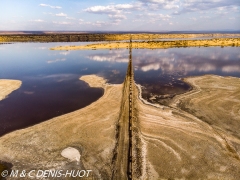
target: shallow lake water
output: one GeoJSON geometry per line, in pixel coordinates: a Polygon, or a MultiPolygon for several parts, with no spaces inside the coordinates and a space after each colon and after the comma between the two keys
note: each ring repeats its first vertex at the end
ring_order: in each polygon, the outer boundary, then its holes
{"type": "Polygon", "coordinates": [[[179,79],[190,76],[197,76],[207,74],[212,74],[224,76],[229,76],[240,77],[240,52],[238,47],[223,47],[225,48],[217,47],[203,47],[199,48],[193,47],[191,48],[173,48],[169,49],[149,50],[135,50],[133,55],[135,71],[135,81],[143,86],[143,92],[142,96],[146,99],[151,102],[156,102],[157,99],[153,101],[151,98],[152,96],[157,95],[161,98],[162,97],[167,97],[162,95],[169,95],[170,98],[174,95],[183,93],[190,89],[190,86],[179,79]]]}
{"type": "MultiPolygon", "coordinates": [[[[84,107],[95,101],[103,95],[103,90],[99,88],[91,88],[84,82],[78,79],[83,75],[92,74],[96,74],[107,79],[109,83],[122,83],[125,76],[128,63],[129,49],[109,50],[90,50],[68,51],[53,51],[48,49],[51,47],[68,45],[85,44],[87,43],[15,43],[13,44],[0,44],[0,79],[17,79],[22,81],[22,86],[17,90],[10,94],[8,98],[0,101],[0,136],[16,129],[27,127],[60,115],[65,114],[84,107]]],[[[135,71],[135,81],[143,87],[143,97],[152,103],[151,97],[154,95],[161,97],[166,94],[170,96],[188,91],[190,86],[178,79],[185,77],[207,74],[211,74],[240,77],[240,52],[238,47],[210,47],[206,48],[182,48],[160,49],[155,50],[135,49],[132,50],[133,63],[135,71]]]]}

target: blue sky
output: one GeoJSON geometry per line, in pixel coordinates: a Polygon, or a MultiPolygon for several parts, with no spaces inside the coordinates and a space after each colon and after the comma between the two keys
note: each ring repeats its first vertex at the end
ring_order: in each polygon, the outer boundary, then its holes
{"type": "Polygon", "coordinates": [[[48,31],[61,30],[84,31],[93,31],[98,30],[102,31],[106,30],[113,31],[164,31],[197,30],[240,30],[240,0],[135,0],[131,1],[125,0],[99,0],[97,1],[75,0],[0,0],[0,30],[33,30],[48,31]]]}

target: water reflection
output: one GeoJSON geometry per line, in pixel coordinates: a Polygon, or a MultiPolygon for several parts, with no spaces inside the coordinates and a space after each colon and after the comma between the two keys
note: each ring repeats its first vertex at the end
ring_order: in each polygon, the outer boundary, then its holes
{"type": "Polygon", "coordinates": [[[128,51],[126,50],[112,50],[107,52],[101,53],[95,53],[91,55],[87,56],[87,58],[94,61],[98,61],[103,62],[103,61],[114,62],[124,63],[128,63],[129,60],[128,55],[128,51]]]}
{"type": "Polygon", "coordinates": [[[22,81],[22,86],[17,90],[10,94],[8,98],[0,101],[0,136],[11,131],[21,128],[27,127],[60,115],[65,114],[84,107],[95,101],[103,95],[103,90],[98,88],[91,88],[84,82],[79,80],[79,77],[86,74],[97,74],[106,78],[112,83],[122,83],[123,81],[127,65],[127,63],[91,61],[87,57],[93,56],[95,52],[93,51],[53,51],[49,50],[50,47],[69,44],[70,43],[18,43],[14,44],[2,45],[0,63],[0,79],[17,79],[22,81]]]}
{"type": "Polygon", "coordinates": [[[60,58],[62,59],[51,60],[47,61],[48,64],[53,63],[64,61],[66,61],[66,58],[60,58]]]}
{"type": "Polygon", "coordinates": [[[64,51],[66,52],[61,52],[58,54],[65,55],[66,56],[70,54],[70,51],[64,51]]]}
{"type": "Polygon", "coordinates": [[[215,47],[213,48],[177,48],[162,50],[149,51],[141,50],[143,51],[135,50],[134,58],[134,65],[137,70],[141,70],[145,72],[153,70],[161,70],[162,73],[174,73],[172,74],[180,73],[185,76],[189,75],[206,73],[207,74],[212,73],[222,75],[230,75],[223,72],[228,72],[232,74],[237,73],[239,77],[240,63],[239,65],[240,57],[240,53],[238,52],[239,48],[223,48],[215,47]]]}
{"type": "Polygon", "coordinates": [[[1,101],[0,102],[0,125],[1,127],[0,132],[0,136],[10,131],[17,129],[26,127],[43,121],[84,107],[89,104],[97,100],[103,93],[102,89],[94,88],[90,88],[85,82],[78,80],[79,76],[74,74],[55,74],[57,75],[52,75],[32,77],[27,77],[22,80],[23,82],[22,86],[18,90],[14,92],[7,98],[1,101]]]}
{"type": "Polygon", "coordinates": [[[235,48],[229,47],[225,48],[215,47],[211,47],[209,48],[174,48],[170,49],[150,50],[134,50],[133,59],[135,70],[135,80],[143,86],[143,97],[151,102],[155,102],[166,103],[166,97],[172,97],[177,94],[183,93],[191,87],[179,80],[179,78],[190,76],[202,75],[207,74],[214,74],[224,76],[233,76],[240,77],[240,57],[239,48],[235,48]]]}
{"type": "MultiPolygon", "coordinates": [[[[19,79],[23,83],[20,89],[10,94],[9,98],[0,101],[0,135],[8,132],[17,129],[35,124],[59,115],[67,113],[86,106],[100,97],[103,93],[101,89],[91,88],[84,82],[79,80],[79,77],[86,74],[96,74],[105,77],[109,83],[122,83],[126,74],[127,64],[129,60],[127,49],[111,50],[98,50],[70,51],[53,51],[49,50],[50,47],[68,45],[75,45],[80,43],[17,43],[15,44],[7,44],[1,45],[0,74],[0,79],[19,79]]],[[[163,49],[155,50],[133,49],[133,63],[135,71],[135,81],[143,86],[143,97],[151,102],[165,103],[166,98],[170,98],[177,94],[182,93],[191,88],[178,78],[189,76],[208,74],[215,74],[225,76],[233,76],[240,77],[240,55],[239,48],[235,47],[227,47],[223,48],[215,47],[209,47],[207,48],[181,48],[163,49]]]]}
{"type": "MultiPolygon", "coordinates": [[[[217,47],[210,47],[206,48],[183,48],[161,49],[157,50],[135,49],[133,51],[133,61],[135,70],[146,72],[153,70],[156,71],[161,71],[162,74],[182,75],[186,76],[196,74],[208,74],[212,73],[220,75],[231,75],[239,77],[240,65],[239,63],[240,59],[240,55],[239,48],[235,47],[227,47],[223,48],[217,47]]],[[[102,62],[106,61],[111,62],[128,62],[128,50],[114,50],[96,53],[91,55],[87,56],[88,59],[102,62]]]]}
{"type": "MultiPolygon", "coordinates": [[[[207,48],[183,48],[161,49],[156,50],[138,49],[133,49],[133,63],[135,71],[135,81],[143,86],[143,97],[151,102],[155,102],[157,101],[163,103],[165,97],[172,97],[177,94],[183,93],[188,90],[190,86],[178,79],[188,76],[193,76],[207,74],[213,74],[225,76],[233,76],[240,77],[240,57],[239,48],[235,47],[227,47],[223,48],[219,47],[209,47],[207,48]]],[[[107,62],[128,62],[128,56],[127,54],[128,50],[111,50],[113,51],[97,52],[87,57],[88,59],[96,61],[107,62]]]]}

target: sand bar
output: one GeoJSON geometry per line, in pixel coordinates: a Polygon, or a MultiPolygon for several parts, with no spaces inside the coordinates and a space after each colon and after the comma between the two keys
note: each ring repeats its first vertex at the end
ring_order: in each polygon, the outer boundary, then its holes
{"type": "MultiPolygon", "coordinates": [[[[222,47],[227,46],[240,46],[240,38],[222,38],[218,39],[214,39],[194,40],[182,40],[162,41],[144,41],[132,42],[132,48],[137,49],[160,49],[164,48],[183,47],[199,47],[220,46],[222,47]]],[[[129,42],[111,42],[107,43],[99,43],[84,45],[74,46],[60,46],[51,48],[51,50],[79,50],[94,49],[92,50],[101,49],[118,49],[129,48],[129,42]]]]}
{"type": "Polygon", "coordinates": [[[4,99],[5,98],[11,93],[17,89],[21,86],[22,82],[18,80],[17,80],[1,79],[0,80],[0,100],[4,99]]]}
{"type": "Polygon", "coordinates": [[[82,75],[79,79],[84,81],[88,83],[90,87],[99,87],[104,88],[106,84],[106,79],[103,78],[95,75],[84,75],[83,77],[82,75]]]}

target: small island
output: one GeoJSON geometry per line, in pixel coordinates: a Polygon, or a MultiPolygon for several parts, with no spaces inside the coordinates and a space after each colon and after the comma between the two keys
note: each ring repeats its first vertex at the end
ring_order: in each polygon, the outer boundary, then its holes
{"type": "MultiPolygon", "coordinates": [[[[166,41],[158,41],[160,40],[154,41],[136,41],[132,42],[132,48],[135,49],[160,49],[169,48],[190,47],[203,47],[218,46],[223,47],[228,46],[239,47],[240,45],[240,38],[221,38],[219,39],[211,39],[191,40],[174,40],[174,39],[166,41]]],[[[110,42],[106,43],[101,43],[84,45],[74,46],[60,46],[51,48],[51,50],[85,50],[90,49],[94,50],[99,49],[118,49],[129,48],[129,42],[110,42]]]]}

